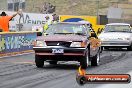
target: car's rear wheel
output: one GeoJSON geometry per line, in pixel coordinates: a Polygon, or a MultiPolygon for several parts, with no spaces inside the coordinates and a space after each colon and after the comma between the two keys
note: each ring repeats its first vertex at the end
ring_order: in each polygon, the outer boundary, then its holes
{"type": "Polygon", "coordinates": [[[36,65],[38,68],[42,68],[44,65],[44,61],[39,55],[35,55],[35,61],[36,65]]]}
{"type": "Polygon", "coordinates": [[[57,61],[49,61],[49,64],[53,65],[57,65],[57,61]]]}
{"type": "Polygon", "coordinates": [[[82,59],[81,57],[80,64],[83,69],[86,69],[88,67],[89,63],[89,56],[87,52],[86,54],[82,59]]]}
{"type": "Polygon", "coordinates": [[[93,57],[92,58],[91,62],[91,66],[98,66],[100,63],[100,51],[98,54],[93,57]]]}

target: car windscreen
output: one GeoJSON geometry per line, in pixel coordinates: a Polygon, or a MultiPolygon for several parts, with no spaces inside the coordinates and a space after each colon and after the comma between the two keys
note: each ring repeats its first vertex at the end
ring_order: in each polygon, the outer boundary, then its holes
{"type": "Polygon", "coordinates": [[[88,30],[87,29],[84,25],[78,24],[63,24],[61,23],[59,24],[60,23],[56,24],[50,25],[46,32],[46,34],[50,35],[57,34],[74,34],[87,35],[88,34],[88,30]]]}
{"type": "Polygon", "coordinates": [[[131,29],[129,25],[106,25],[105,30],[104,28],[104,32],[131,32],[131,29]]]}

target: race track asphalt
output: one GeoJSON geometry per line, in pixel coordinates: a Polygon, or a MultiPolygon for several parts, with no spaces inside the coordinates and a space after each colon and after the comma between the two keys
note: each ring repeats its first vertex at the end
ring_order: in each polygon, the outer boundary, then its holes
{"type": "MultiPolygon", "coordinates": [[[[132,88],[132,85],[130,84],[113,84],[86,84],[83,86],[78,85],[76,81],[76,76],[79,65],[79,63],[77,62],[59,62],[59,64],[57,65],[49,65],[46,61],[44,68],[37,68],[34,63],[34,54],[32,53],[33,54],[29,54],[18,56],[4,58],[0,58],[0,88],[124,88],[132,88]],[[130,86],[125,86],[128,85],[130,86]]],[[[86,71],[89,74],[120,74],[131,73],[132,69],[132,51],[126,51],[125,49],[121,50],[111,49],[113,50],[106,50],[101,53],[101,65],[96,67],[88,67],[86,71]]]]}

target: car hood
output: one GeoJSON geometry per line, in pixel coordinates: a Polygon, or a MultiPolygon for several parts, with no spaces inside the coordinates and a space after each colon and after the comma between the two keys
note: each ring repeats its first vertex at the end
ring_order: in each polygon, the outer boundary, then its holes
{"type": "Polygon", "coordinates": [[[127,33],[115,32],[109,32],[107,33],[101,33],[99,36],[99,38],[130,38],[131,37],[131,33],[127,33]]]}
{"type": "Polygon", "coordinates": [[[87,37],[86,36],[76,35],[48,35],[46,36],[40,36],[36,39],[38,40],[49,41],[86,41],[87,37]]]}

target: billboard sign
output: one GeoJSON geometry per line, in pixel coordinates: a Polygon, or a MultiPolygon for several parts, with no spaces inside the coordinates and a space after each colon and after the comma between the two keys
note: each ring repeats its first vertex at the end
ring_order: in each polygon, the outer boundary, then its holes
{"type": "MultiPolygon", "coordinates": [[[[9,29],[12,30],[17,30],[18,29],[17,24],[22,24],[23,26],[22,25],[22,30],[27,31],[31,31],[33,25],[34,26],[39,25],[43,26],[44,25],[46,21],[45,17],[48,16],[49,16],[51,20],[53,19],[52,16],[52,14],[44,14],[30,13],[23,13],[20,15],[18,15],[11,20],[9,25],[9,29]]],[[[15,13],[17,12],[5,11],[7,14],[8,15],[10,16],[14,14],[15,13]]],[[[0,13],[2,12],[1,10],[0,13]]]]}

